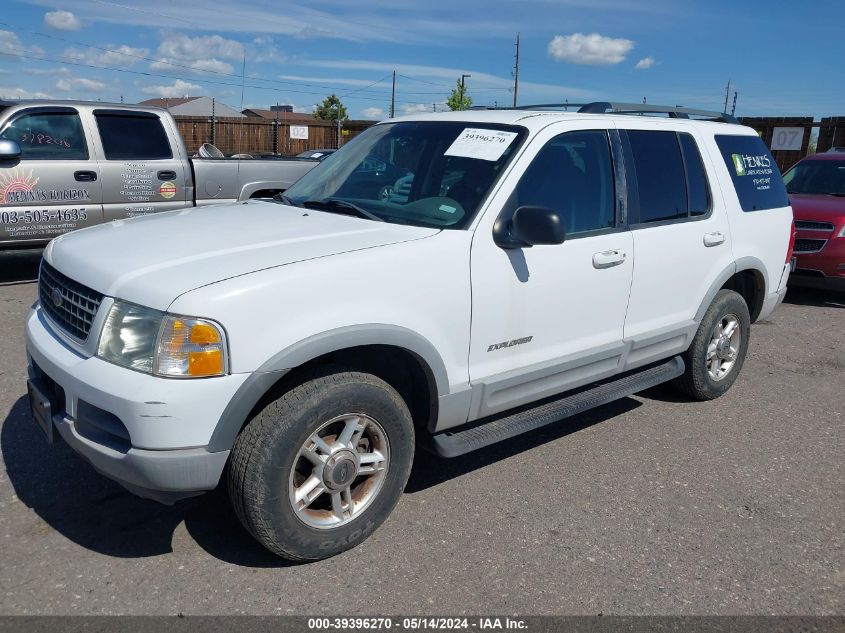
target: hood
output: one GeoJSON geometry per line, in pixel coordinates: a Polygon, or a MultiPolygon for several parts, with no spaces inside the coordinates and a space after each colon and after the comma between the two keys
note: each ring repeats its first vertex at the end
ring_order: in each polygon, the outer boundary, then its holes
{"type": "Polygon", "coordinates": [[[820,194],[790,194],[789,197],[795,219],[828,221],[837,224],[845,219],[845,197],[820,194]]]}
{"type": "Polygon", "coordinates": [[[440,232],[432,229],[376,222],[355,217],[287,206],[271,202],[251,201],[246,203],[195,208],[116,221],[67,234],[54,239],[45,251],[44,258],[58,270],[72,279],[105,294],[164,311],[181,294],[199,287],[251,272],[301,261],[427,237],[440,232]]]}

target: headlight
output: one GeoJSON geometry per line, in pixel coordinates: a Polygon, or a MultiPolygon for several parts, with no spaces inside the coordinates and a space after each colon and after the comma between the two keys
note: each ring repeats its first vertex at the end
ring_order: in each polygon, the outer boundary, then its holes
{"type": "Polygon", "coordinates": [[[838,235],[838,237],[845,237],[845,224],[840,231],[838,235]]]}
{"type": "Polygon", "coordinates": [[[168,314],[123,301],[115,301],[106,319],[98,344],[98,356],[107,361],[141,372],[163,376],[184,378],[218,376],[227,373],[225,334],[219,325],[209,320],[168,314]]]}

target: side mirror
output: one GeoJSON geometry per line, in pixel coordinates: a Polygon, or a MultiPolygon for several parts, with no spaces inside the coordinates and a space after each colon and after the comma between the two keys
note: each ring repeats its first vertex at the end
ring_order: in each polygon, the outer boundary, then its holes
{"type": "Polygon", "coordinates": [[[493,229],[494,242],[500,247],[506,249],[529,247],[535,245],[547,245],[560,244],[565,241],[564,219],[563,214],[556,210],[547,208],[532,206],[522,206],[517,209],[510,218],[500,217],[496,220],[493,229]]]}
{"type": "Polygon", "coordinates": [[[9,161],[19,159],[21,155],[22,151],[18,142],[12,140],[0,139],[0,161],[9,161]]]}

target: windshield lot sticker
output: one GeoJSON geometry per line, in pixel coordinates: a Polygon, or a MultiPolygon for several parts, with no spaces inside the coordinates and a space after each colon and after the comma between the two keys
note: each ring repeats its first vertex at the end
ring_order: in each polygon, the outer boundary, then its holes
{"type": "Polygon", "coordinates": [[[472,128],[465,128],[445,152],[446,156],[466,157],[490,161],[498,161],[516,137],[518,133],[495,130],[472,128]]]}
{"type": "Polygon", "coordinates": [[[167,181],[160,185],[159,190],[160,196],[166,199],[172,199],[176,194],[177,189],[175,183],[167,181]]]}

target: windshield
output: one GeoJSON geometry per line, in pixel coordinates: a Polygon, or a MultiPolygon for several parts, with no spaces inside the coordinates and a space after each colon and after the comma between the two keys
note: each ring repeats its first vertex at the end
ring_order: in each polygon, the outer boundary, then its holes
{"type": "Polygon", "coordinates": [[[788,193],[805,194],[823,194],[845,196],[845,160],[810,160],[799,163],[784,176],[784,180],[788,193]]]}
{"type": "Polygon", "coordinates": [[[352,205],[377,218],[389,222],[429,227],[458,229],[467,226],[480,205],[525,137],[525,128],[499,125],[424,121],[376,125],[328,157],[285,192],[285,201],[296,205],[345,212],[352,205]],[[342,208],[338,201],[349,204],[342,208]]]}

